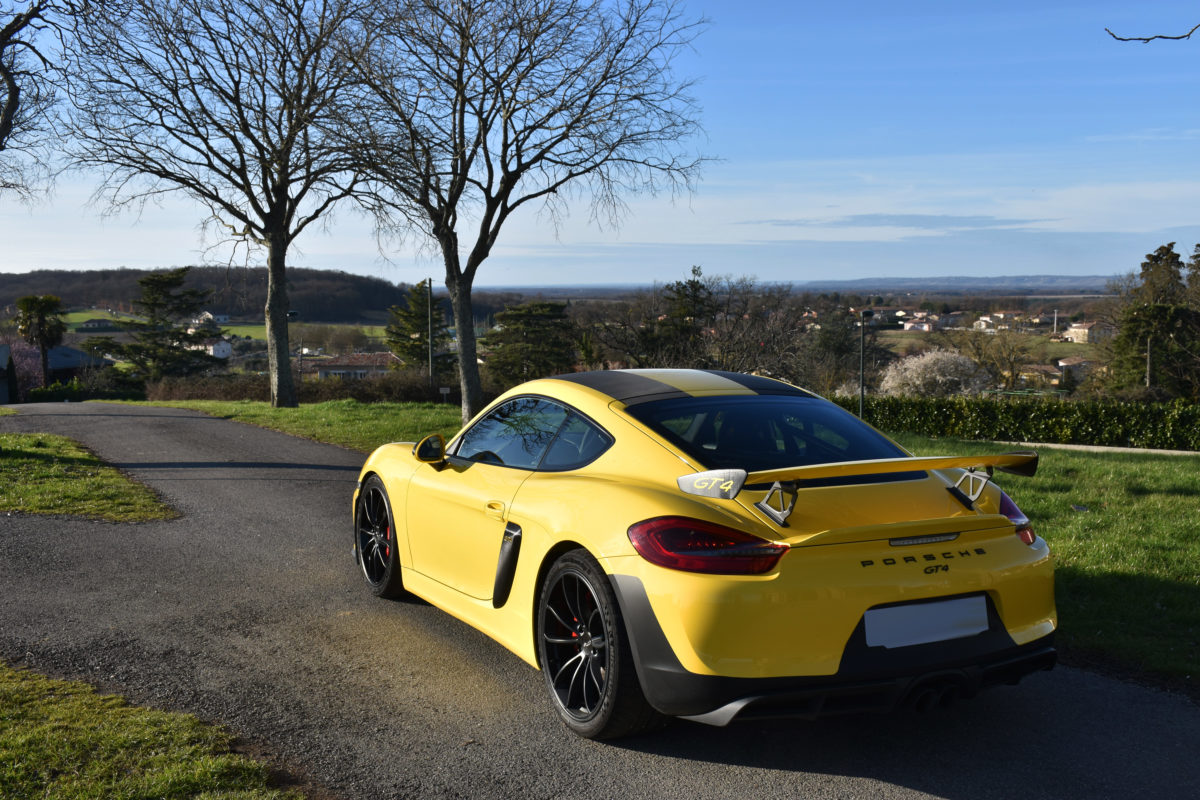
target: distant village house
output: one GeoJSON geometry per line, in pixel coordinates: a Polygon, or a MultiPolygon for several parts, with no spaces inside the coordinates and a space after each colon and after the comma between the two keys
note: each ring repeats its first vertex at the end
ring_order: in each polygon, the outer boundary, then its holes
{"type": "Polygon", "coordinates": [[[330,358],[316,363],[315,369],[319,381],[330,378],[359,379],[385,374],[401,365],[401,361],[392,352],[377,352],[373,353],[358,353],[330,358]]]}
{"type": "Polygon", "coordinates": [[[1072,324],[1063,334],[1064,338],[1070,341],[1081,344],[1097,343],[1111,338],[1116,331],[1112,326],[1102,322],[1082,322],[1072,324]]]}
{"type": "Polygon", "coordinates": [[[191,324],[197,327],[216,326],[227,324],[231,321],[229,314],[217,314],[207,311],[203,311],[191,320],[191,324]]]}
{"type": "Polygon", "coordinates": [[[76,348],[59,345],[48,350],[49,382],[67,383],[74,378],[81,377],[86,370],[113,366],[114,362],[104,357],[94,356],[76,348]]]}
{"type": "Polygon", "coordinates": [[[213,338],[205,341],[199,345],[197,345],[195,349],[201,350],[214,357],[223,360],[228,359],[232,356],[233,352],[232,344],[227,340],[219,338],[213,338]]]}

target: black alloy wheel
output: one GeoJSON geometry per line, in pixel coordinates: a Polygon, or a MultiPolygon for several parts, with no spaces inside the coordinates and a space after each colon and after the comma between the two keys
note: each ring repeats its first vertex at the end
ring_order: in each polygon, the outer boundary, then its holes
{"type": "Polygon", "coordinates": [[[542,670],[556,710],[566,725],[581,737],[596,739],[613,738],[639,732],[655,726],[661,719],[644,698],[624,633],[623,623],[611,586],[599,565],[586,551],[576,550],[565,554],[553,564],[543,583],[538,605],[539,652],[542,670]]]}
{"type": "Polygon", "coordinates": [[[403,593],[403,587],[394,520],[389,500],[382,479],[372,475],[364,484],[359,494],[355,515],[355,555],[370,590],[377,596],[388,598],[397,597],[403,593]]]}

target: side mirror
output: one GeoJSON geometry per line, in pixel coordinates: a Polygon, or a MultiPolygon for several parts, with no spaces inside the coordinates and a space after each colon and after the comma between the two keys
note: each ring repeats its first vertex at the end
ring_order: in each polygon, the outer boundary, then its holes
{"type": "Polygon", "coordinates": [[[413,447],[413,455],[419,461],[424,463],[437,464],[445,461],[445,439],[439,434],[432,434],[424,438],[413,447]]]}

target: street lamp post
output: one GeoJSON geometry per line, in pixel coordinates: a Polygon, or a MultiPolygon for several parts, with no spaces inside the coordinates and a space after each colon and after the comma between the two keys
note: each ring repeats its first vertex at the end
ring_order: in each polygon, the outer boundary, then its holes
{"type": "Polygon", "coordinates": [[[427,299],[428,323],[428,372],[429,386],[432,391],[434,384],[434,372],[433,368],[434,362],[433,321],[433,305],[434,303],[432,277],[427,279],[428,289],[427,299]]]}
{"type": "Polygon", "coordinates": [[[865,369],[865,334],[866,320],[873,317],[873,311],[868,309],[860,309],[859,314],[860,340],[859,389],[859,396],[858,415],[862,420],[864,411],[865,379],[864,381],[865,369]]]}

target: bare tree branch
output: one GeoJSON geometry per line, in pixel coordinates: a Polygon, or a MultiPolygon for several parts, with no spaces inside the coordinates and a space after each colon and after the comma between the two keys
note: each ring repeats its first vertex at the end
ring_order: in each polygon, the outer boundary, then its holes
{"type": "Polygon", "coordinates": [[[1106,27],[1105,30],[1110,36],[1118,41],[1128,42],[1135,41],[1146,43],[1156,40],[1181,40],[1190,39],[1193,34],[1200,29],[1200,23],[1186,33],[1179,35],[1161,35],[1163,34],[1149,36],[1127,37],[1119,36],[1106,27]]]}
{"type": "Polygon", "coordinates": [[[9,3],[0,3],[0,192],[12,192],[23,198],[30,198],[36,186],[46,177],[46,146],[53,128],[50,116],[55,100],[54,86],[49,76],[51,64],[38,47],[38,36],[51,25],[47,18],[58,9],[50,0],[34,0],[21,8],[9,3]]]}

